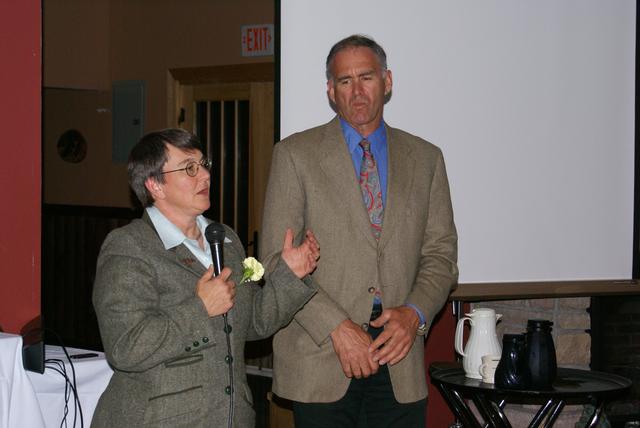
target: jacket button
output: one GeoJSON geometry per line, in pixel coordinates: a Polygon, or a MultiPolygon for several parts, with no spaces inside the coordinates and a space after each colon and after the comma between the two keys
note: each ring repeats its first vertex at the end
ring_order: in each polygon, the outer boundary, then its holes
{"type": "Polygon", "coordinates": [[[194,347],[198,347],[199,346],[199,342],[198,341],[194,341],[193,344],[194,347]]]}
{"type": "Polygon", "coordinates": [[[191,350],[191,347],[187,346],[186,348],[185,346],[185,351],[188,352],[192,351],[191,350]]]}
{"type": "Polygon", "coordinates": [[[231,386],[226,386],[224,391],[225,391],[226,394],[229,395],[231,394],[231,386]]]}
{"type": "Polygon", "coordinates": [[[202,340],[203,343],[208,343],[209,339],[208,337],[203,337],[202,340]]]}
{"type": "Polygon", "coordinates": [[[226,356],[225,357],[225,361],[227,364],[231,364],[233,360],[232,356],[228,355],[226,356]]]}
{"type": "Polygon", "coordinates": [[[367,323],[363,323],[361,326],[361,328],[365,331],[367,331],[369,326],[369,324],[367,323]]]}
{"type": "Polygon", "coordinates": [[[231,333],[232,329],[231,325],[228,325],[223,328],[225,329],[223,329],[225,333],[231,333]]]}
{"type": "Polygon", "coordinates": [[[369,293],[371,294],[375,293],[376,290],[375,287],[369,287],[368,290],[369,293]]]}

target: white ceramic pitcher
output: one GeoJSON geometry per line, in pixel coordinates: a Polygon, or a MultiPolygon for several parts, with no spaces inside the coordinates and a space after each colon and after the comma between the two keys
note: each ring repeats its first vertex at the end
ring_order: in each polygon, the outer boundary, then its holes
{"type": "Polygon", "coordinates": [[[463,366],[466,377],[478,379],[483,379],[478,369],[482,363],[481,358],[485,355],[500,355],[502,350],[501,345],[497,337],[496,330],[496,323],[501,318],[502,314],[496,314],[494,309],[486,308],[477,308],[458,321],[455,336],[455,349],[463,358],[463,366]],[[463,350],[463,344],[464,322],[468,320],[471,327],[469,338],[466,345],[463,350]]]}

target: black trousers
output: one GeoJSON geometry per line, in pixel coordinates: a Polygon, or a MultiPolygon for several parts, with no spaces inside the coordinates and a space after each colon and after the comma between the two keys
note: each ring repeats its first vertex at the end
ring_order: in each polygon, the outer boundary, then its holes
{"type": "MultiPolygon", "coordinates": [[[[395,400],[387,365],[383,365],[376,374],[367,378],[357,379],[353,378],[344,397],[334,403],[307,403],[293,402],[295,428],[421,428],[425,426],[426,399],[411,403],[399,403],[395,400]]],[[[375,338],[383,329],[370,329],[370,334],[375,338]]]]}

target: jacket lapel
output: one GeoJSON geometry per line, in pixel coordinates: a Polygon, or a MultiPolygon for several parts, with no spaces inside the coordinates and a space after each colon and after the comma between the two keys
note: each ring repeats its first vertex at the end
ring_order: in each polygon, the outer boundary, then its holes
{"type": "Polygon", "coordinates": [[[411,149],[394,133],[393,129],[387,126],[388,167],[387,190],[387,203],[384,209],[383,225],[378,248],[383,249],[399,227],[402,227],[406,217],[406,208],[412,190],[414,177],[415,161],[411,155],[411,149]]]}
{"type": "Polygon", "coordinates": [[[368,213],[364,205],[359,184],[356,178],[353,164],[344,139],[339,120],[336,116],[328,125],[326,134],[320,144],[323,156],[320,162],[320,166],[333,188],[334,194],[339,196],[344,202],[343,209],[351,213],[357,228],[367,237],[367,241],[374,247],[378,245],[372,232],[368,213]]]}
{"type": "MultiPolygon", "coordinates": [[[[165,250],[167,257],[171,258],[177,264],[199,277],[203,275],[206,270],[198,260],[185,245],[182,244],[167,251],[165,250]]],[[[142,220],[148,224],[159,246],[164,250],[164,247],[160,238],[151,220],[145,210],[143,214],[142,220]]]]}
{"type": "Polygon", "coordinates": [[[199,261],[191,252],[185,245],[182,244],[172,249],[172,253],[175,257],[177,262],[186,269],[192,272],[199,277],[203,275],[206,270],[203,266],[199,261]]]}

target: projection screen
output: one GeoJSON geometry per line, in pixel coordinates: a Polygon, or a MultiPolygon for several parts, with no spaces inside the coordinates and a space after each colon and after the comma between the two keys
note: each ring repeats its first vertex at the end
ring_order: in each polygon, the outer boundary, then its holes
{"type": "Polygon", "coordinates": [[[533,2],[506,0],[457,1],[441,0],[407,0],[396,2],[364,0],[339,1],[281,0],[280,115],[281,137],[329,121],[334,115],[327,100],[324,64],[331,44],[352,33],[369,34],[385,48],[394,82],[392,97],[385,107],[385,122],[431,141],[443,150],[450,182],[459,242],[460,283],[630,278],[632,274],[633,239],[635,48],[636,0],[540,0],[533,2]]]}

